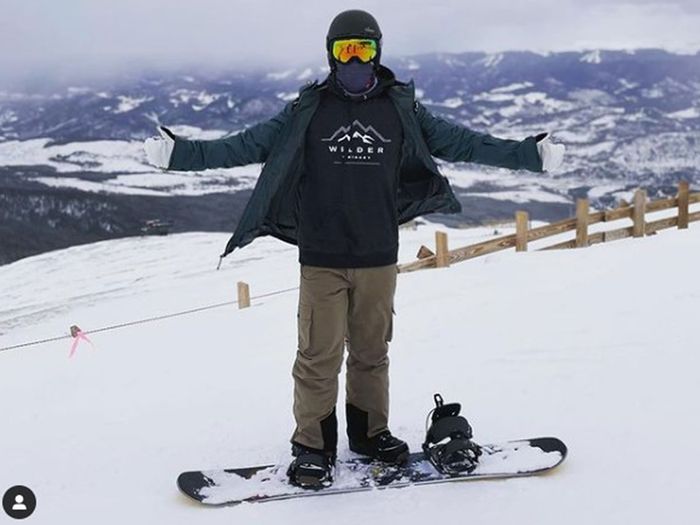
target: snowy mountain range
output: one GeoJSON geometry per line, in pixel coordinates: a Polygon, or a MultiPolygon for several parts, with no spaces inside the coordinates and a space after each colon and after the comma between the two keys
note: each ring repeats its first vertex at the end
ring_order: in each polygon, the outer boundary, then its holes
{"type": "MultiPolygon", "coordinates": [[[[175,132],[193,138],[215,138],[238,131],[277,113],[306,81],[325,78],[328,68],[313,65],[285,71],[151,74],[124,77],[110,84],[31,88],[23,92],[0,91],[0,264],[48,249],[100,239],[137,234],[143,220],[156,217],[174,221],[174,230],[232,230],[259,172],[260,165],[195,173],[165,173],[145,165],[141,141],[154,133],[155,123],[168,124],[175,132]]],[[[515,209],[527,209],[535,219],[551,220],[570,215],[575,196],[589,195],[594,206],[608,206],[629,195],[637,185],[646,187],[651,198],[672,194],[680,177],[700,183],[700,55],[651,50],[567,52],[543,54],[529,52],[430,54],[384,59],[400,81],[414,78],[418,97],[430,111],[479,131],[505,138],[518,138],[548,130],[569,148],[564,170],[550,174],[517,173],[473,165],[440,163],[464,205],[463,215],[438,218],[451,224],[470,224],[512,216],[515,209]]]]}

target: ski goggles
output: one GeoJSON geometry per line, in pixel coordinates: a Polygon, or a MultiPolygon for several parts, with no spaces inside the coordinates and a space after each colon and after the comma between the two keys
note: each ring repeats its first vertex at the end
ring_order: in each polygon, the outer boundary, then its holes
{"type": "Polygon", "coordinates": [[[367,63],[377,56],[378,46],[377,41],[372,39],[364,39],[355,38],[347,39],[335,40],[332,45],[332,57],[342,63],[348,63],[352,57],[357,57],[362,63],[367,63]]]}

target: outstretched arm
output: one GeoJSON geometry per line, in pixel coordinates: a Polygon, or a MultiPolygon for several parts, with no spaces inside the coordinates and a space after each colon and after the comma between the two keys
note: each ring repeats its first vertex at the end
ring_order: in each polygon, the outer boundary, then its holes
{"type": "Polygon", "coordinates": [[[293,106],[293,101],[289,101],[279,113],[270,119],[256,124],[235,134],[212,140],[190,140],[176,135],[163,126],[159,127],[164,139],[148,139],[145,146],[150,162],[170,170],[193,171],[214,168],[225,168],[265,162],[281,129],[289,117],[293,106]],[[160,158],[149,153],[149,149],[153,151],[161,151],[160,158]]]}
{"type": "Polygon", "coordinates": [[[497,138],[487,134],[475,132],[464,126],[454,123],[430,113],[420,102],[416,101],[415,106],[416,115],[420,124],[423,136],[433,156],[454,162],[471,162],[513,169],[525,169],[537,172],[543,171],[542,161],[538,152],[536,137],[528,137],[521,141],[497,138]]]}

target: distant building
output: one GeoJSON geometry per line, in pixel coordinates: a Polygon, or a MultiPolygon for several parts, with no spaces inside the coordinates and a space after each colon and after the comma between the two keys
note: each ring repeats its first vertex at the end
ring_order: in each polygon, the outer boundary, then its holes
{"type": "Polygon", "coordinates": [[[172,221],[166,221],[158,219],[153,219],[145,221],[140,230],[144,235],[167,235],[172,227],[172,221]]]}

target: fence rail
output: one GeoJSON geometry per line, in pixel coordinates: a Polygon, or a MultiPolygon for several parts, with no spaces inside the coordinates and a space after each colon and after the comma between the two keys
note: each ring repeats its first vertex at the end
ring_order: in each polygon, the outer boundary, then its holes
{"type": "Polygon", "coordinates": [[[648,202],[645,189],[639,189],[635,192],[632,204],[621,201],[617,208],[593,212],[589,212],[589,203],[587,199],[576,199],[576,216],[553,223],[534,228],[529,228],[529,217],[527,211],[517,211],[515,215],[516,233],[499,237],[449,251],[447,235],[443,232],[436,232],[436,252],[422,245],[415,261],[398,265],[398,271],[402,273],[436,267],[445,267],[455,263],[514,247],[518,251],[527,251],[528,243],[575,230],[575,237],[540,249],[545,250],[578,248],[625,238],[652,235],[661,230],[676,227],[680,229],[688,228],[689,223],[700,220],[700,211],[689,212],[690,204],[700,203],[700,192],[690,194],[688,181],[680,181],[676,196],[648,202]],[[589,229],[591,225],[616,221],[622,219],[632,219],[632,225],[611,230],[591,233],[589,229]],[[646,221],[646,214],[673,208],[678,208],[675,216],[650,221],[646,221]]]}

